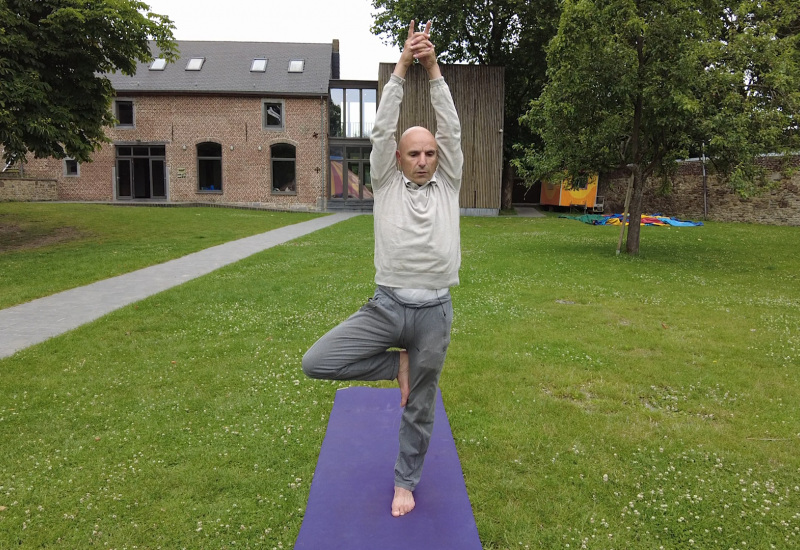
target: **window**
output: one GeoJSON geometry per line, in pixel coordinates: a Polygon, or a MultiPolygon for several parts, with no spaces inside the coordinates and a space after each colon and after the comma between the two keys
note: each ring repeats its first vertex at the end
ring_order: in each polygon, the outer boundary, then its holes
{"type": "Polygon", "coordinates": [[[370,138],[374,124],[377,108],[377,90],[373,88],[331,88],[329,98],[329,129],[331,137],[364,138],[370,138]]]}
{"type": "Polygon", "coordinates": [[[213,142],[204,142],[197,145],[198,177],[198,190],[205,192],[222,192],[222,172],[221,168],[222,158],[222,148],[221,144],[213,142]]]}
{"type": "Polygon", "coordinates": [[[361,119],[360,115],[361,111],[360,104],[360,89],[347,89],[345,93],[346,107],[346,137],[361,137],[361,119]]]}
{"type": "Polygon", "coordinates": [[[281,100],[263,100],[262,104],[263,116],[263,129],[268,130],[284,130],[284,102],[281,100]]]}
{"type": "Polygon", "coordinates": [[[295,148],[294,145],[286,144],[276,144],[271,146],[271,165],[273,194],[296,194],[295,148]]]}
{"type": "Polygon", "coordinates": [[[304,71],[304,60],[291,60],[289,63],[288,72],[293,73],[298,73],[304,71]]]}
{"type": "Polygon", "coordinates": [[[166,59],[160,58],[156,58],[151,64],[149,68],[149,70],[154,71],[162,71],[165,69],[166,65],[166,59]]]}
{"type": "Polygon", "coordinates": [[[134,127],[134,104],[132,100],[116,100],[114,105],[115,111],[115,116],[117,120],[117,127],[134,127]]]}
{"type": "Polygon", "coordinates": [[[344,135],[343,127],[344,123],[343,112],[343,106],[344,102],[343,97],[343,89],[339,88],[334,88],[330,90],[329,109],[329,132],[331,137],[343,137],[344,135]]]}
{"type": "Polygon", "coordinates": [[[573,178],[571,182],[572,189],[586,190],[588,187],[588,183],[589,179],[588,175],[583,174],[579,174],[579,175],[573,178]]]}
{"type": "Polygon", "coordinates": [[[79,162],[71,158],[64,158],[64,169],[63,174],[67,177],[80,177],[79,162]]]}
{"type": "Polygon", "coordinates": [[[187,71],[199,71],[201,70],[205,60],[205,58],[199,57],[191,58],[188,62],[185,69],[187,71]]]}
{"type": "Polygon", "coordinates": [[[329,151],[331,176],[329,191],[329,198],[360,201],[373,200],[373,194],[369,158],[371,151],[371,146],[345,145],[333,144],[329,151]]]}
{"type": "Polygon", "coordinates": [[[377,90],[373,89],[362,89],[362,137],[370,137],[374,125],[377,108],[377,90]]]}
{"type": "Polygon", "coordinates": [[[255,58],[257,59],[253,59],[250,70],[252,72],[265,72],[267,65],[267,59],[255,58]]]}
{"type": "Polygon", "coordinates": [[[166,182],[165,146],[161,144],[138,143],[134,145],[116,145],[116,199],[165,199],[167,194],[166,182]]]}

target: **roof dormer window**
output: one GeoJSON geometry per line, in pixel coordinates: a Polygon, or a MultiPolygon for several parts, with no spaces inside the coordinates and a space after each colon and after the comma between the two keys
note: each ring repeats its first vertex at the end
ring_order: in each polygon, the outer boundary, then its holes
{"type": "Polygon", "coordinates": [[[250,70],[252,72],[265,72],[267,65],[267,59],[263,58],[257,58],[253,59],[250,70]]]}
{"type": "Polygon", "coordinates": [[[303,72],[304,68],[304,60],[291,60],[289,63],[288,72],[293,73],[303,72]]]}
{"type": "Polygon", "coordinates": [[[190,59],[187,64],[185,70],[188,71],[200,71],[204,63],[205,58],[201,57],[196,57],[190,59]]]}
{"type": "Polygon", "coordinates": [[[149,70],[154,71],[162,71],[165,69],[166,65],[166,59],[162,58],[161,58],[154,59],[149,68],[149,70]]]}

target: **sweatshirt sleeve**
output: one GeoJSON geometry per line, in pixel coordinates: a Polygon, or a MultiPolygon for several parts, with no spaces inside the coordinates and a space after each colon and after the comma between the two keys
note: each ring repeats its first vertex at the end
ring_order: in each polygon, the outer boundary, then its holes
{"type": "Polygon", "coordinates": [[[453,102],[450,90],[443,78],[439,78],[430,81],[431,102],[435,112],[437,126],[436,139],[439,151],[439,163],[438,170],[442,171],[453,184],[456,190],[460,190],[463,167],[463,153],[461,147],[461,128],[459,118],[453,102]]]}
{"type": "Polygon", "coordinates": [[[404,90],[403,87],[405,80],[393,74],[384,88],[376,114],[376,118],[371,135],[372,150],[370,156],[370,165],[373,189],[377,190],[391,179],[395,172],[397,143],[395,137],[404,90]]]}

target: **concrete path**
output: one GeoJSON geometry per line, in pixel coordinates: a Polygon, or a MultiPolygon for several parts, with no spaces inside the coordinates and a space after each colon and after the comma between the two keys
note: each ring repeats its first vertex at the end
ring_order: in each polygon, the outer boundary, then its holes
{"type": "Polygon", "coordinates": [[[359,213],[337,213],[288,226],[216,246],[164,263],[8,308],[0,310],[0,358],[7,357],[24,348],[41,342],[95,320],[117,309],[206,274],[259,252],[353,217],[359,213]]]}
{"type": "Polygon", "coordinates": [[[540,210],[533,206],[515,206],[515,208],[519,217],[546,217],[540,210]]]}

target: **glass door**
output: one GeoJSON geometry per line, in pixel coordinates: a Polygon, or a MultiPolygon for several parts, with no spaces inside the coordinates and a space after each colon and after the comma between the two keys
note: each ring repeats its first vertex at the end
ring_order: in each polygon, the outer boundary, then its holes
{"type": "Polygon", "coordinates": [[[345,203],[361,203],[365,201],[369,202],[373,200],[369,155],[371,150],[370,146],[332,145],[330,152],[330,161],[331,179],[329,189],[329,199],[334,200],[341,200],[345,203]]]}
{"type": "Polygon", "coordinates": [[[136,146],[116,146],[116,160],[117,198],[124,199],[165,199],[167,194],[165,160],[165,145],[138,145],[136,146]]]}
{"type": "Polygon", "coordinates": [[[117,198],[132,198],[132,163],[131,159],[123,158],[118,158],[116,163],[117,167],[117,198]]]}

